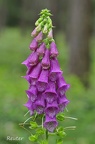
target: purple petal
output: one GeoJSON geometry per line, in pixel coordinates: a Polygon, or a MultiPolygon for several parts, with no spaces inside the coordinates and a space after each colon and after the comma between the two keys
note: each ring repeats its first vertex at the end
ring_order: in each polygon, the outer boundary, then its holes
{"type": "Polygon", "coordinates": [[[47,70],[45,70],[43,69],[40,74],[37,84],[38,91],[39,91],[43,92],[46,88],[48,83],[48,75],[49,71],[47,70]]]}
{"type": "Polygon", "coordinates": [[[53,41],[50,45],[50,56],[53,57],[57,57],[58,53],[58,52],[55,42],[53,41]]]}
{"type": "Polygon", "coordinates": [[[38,62],[39,57],[38,56],[36,52],[33,52],[31,58],[29,60],[29,64],[32,66],[37,64],[38,62]]]}
{"type": "Polygon", "coordinates": [[[29,82],[30,85],[31,82],[31,77],[30,79],[29,75],[25,75],[27,76],[21,76],[24,78],[29,82]]]}
{"type": "Polygon", "coordinates": [[[43,57],[43,56],[45,52],[46,48],[44,43],[43,42],[37,50],[37,53],[38,55],[43,57]]]}
{"type": "Polygon", "coordinates": [[[57,122],[55,117],[53,118],[51,118],[49,117],[47,115],[44,123],[44,126],[48,131],[53,132],[56,127],[57,127],[58,123],[59,122],[57,122]]]}
{"type": "Polygon", "coordinates": [[[58,75],[57,83],[58,89],[59,90],[57,90],[61,97],[62,96],[63,96],[66,91],[70,88],[70,85],[66,83],[63,76],[62,75],[58,75]]]}
{"type": "Polygon", "coordinates": [[[51,29],[48,34],[48,38],[51,39],[53,38],[53,34],[52,29],[51,29]]]}
{"type": "Polygon", "coordinates": [[[37,66],[34,67],[32,71],[29,75],[29,76],[31,80],[31,84],[34,85],[35,85],[41,71],[41,63],[38,63],[37,66]]]}
{"type": "Polygon", "coordinates": [[[51,81],[56,81],[57,79],[58,74],[62,73],[62,70],[61,72],[60,67],[57,59],[51,59],[51,67],[50,71],[49,78],[51,81]]]}
{"type": "Polygon", "coordinates": [[[31,86],[29,90],[26,90],[26,91],[28,98],[30,98],[33,103],[36,99],[37,97],[37,90],[36,86],[31,86]]]}
{"type": "Polygon", "coordinates": [[[48,116],[52,118],[57,114],[59,110],[58,106],[57,101],[52,102],[51,104],[47,103],[47,105],[45,111],[48,116]]]}
{"type": "Polygon", "coordinates": [[[36,29],[36,28],[32,31],[31,36],[35,37],[38,33],[36,29]]]}
{"type": "Polygon", "coordinates": [[[45,54],[42,60],[42,65],[43,69],[48,69],[50,66],[50,62],[49,53],[49,49],[46,49],[45,54]]]}
{"type": "Polygon", "coordinates": [[[40,42],[43,38],[43,33],[41,31],[35,38],[37,42],[40,42]]]}
{"type": "Polygon", "coordinates": [[[56,98],[57,100],[57,96],[56,89],[55,82],[53,82],[49,81],[48,86],[44,94],[44,96],[46,100],[48,103],[52,103],[56,98]]]}
{"type": "Polygon", "coordinates": [[[33,54],[34,53],[31,53],[26,60],[21,63],[24,64],[28,69],[30,67],[29,60],[33,54]]]}
{"type": "Polygon", "coordinates": [[[25,108],[26,106],[30,112],[30,114],[31,116],[34,112],[34,108],[33,104],[29,98],[28,101],[25,105],[24,103],[25,108]]]}
{"type": "Polygon", "coordinates": [[[65,95],[62,97],[58,97],[58,104],[60,111],[63,111],[64,109],[70,101],[67,99],[65,95]]]}
{"type": "Polygon", "coordinates": [[[30,50],[34,50],[33,51],[37,49],[38,45],[38,44],[35,38],[34,38],[31,43],[30,46],[30,50]]]}
{"type": "Polygon", "coordinates": [[[35,103],[35,108],[38,114],[42,114],[44,112],[45,102],[43,97],[41,92],[40,94],[39,92],[38,97],[35,103]]]}

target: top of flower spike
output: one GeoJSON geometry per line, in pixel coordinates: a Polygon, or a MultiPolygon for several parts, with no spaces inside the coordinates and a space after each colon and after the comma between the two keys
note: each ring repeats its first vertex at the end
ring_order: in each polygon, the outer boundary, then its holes
{"type": "Polygon", "coordinates": [[[40,15],[40,17],[35,23],[36,26],[41,25],[42,25],[42,27],[46,25],[44,24],[48,25],[45,27],[49,27],[52,28],[52,19],[51,21],[50,16],[52,16],[52,13],[51,15],[50,10],[46,9],[45,9],[41,11],[39,15],[40,15]]]}
{"type": "Polygon", "coordinates": [[[40,13],[40,15],[39,13],[40,17],[38,19],[35,23],[36,28],[34,30],[31,35],[31,36],[35,37],[36,36],[41,32],[43,36],[44,35],[43,43],[44,42],[46,46],[46,48],[50,48],[50,43],[55,40],[53,38],[53,34],[52,27],[53,29],[52,21],[50,17],[51,16],[53,15],[49,12],[51,11],[47,9],[43,9],[40,13]]]}
{"type": "Polygon", "coordinates": [[[43,14],[48,16],[52,16],[53,15],[49,12],[51,11],[47,9],[43,9],[40,13],[40,15],[44,15],[43,14]]]}

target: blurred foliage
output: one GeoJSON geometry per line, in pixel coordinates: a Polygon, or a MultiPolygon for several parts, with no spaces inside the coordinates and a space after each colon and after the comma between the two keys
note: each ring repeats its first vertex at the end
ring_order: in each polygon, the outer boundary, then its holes
{"type": "MultiPolygon", "coordinates": [[[[24,37],[21,33],[19,29],[7,28],[9,29],[5,29],[0,36],[0,51],[1,49],[0,56],[0,97],[1,95],[0,104],[0,130],[1,128],[0,135],[0,143],[5,144],[13,143],[16,144],[21,144],[26,143],[24,144],[29,144],[32,142],[29,142],[28,137],[30,134],[25,130],[20,127],[19,124],[20,123],[24,122],[29,116],[28,114],[25,118],[24,115],[27,111],[27,109],[22,105],[27,102],[27,98],[25,92],[25,91],[28,87],[27,83],[21,76],[25,75],[26,70],[25,66],[21,65],[21,62],[25,60],[29,54],[30,52],[28,48],[29,46],[30,41],[31,43],[30,31],[28,31],[24,37]],[[6,140],[7,136],[20,137],[24,137],[22,141],[10,141],[6,140]]],[[[56,38],[56,42],[59,50],[59,56],[58,58],[65,77],[67,82],[70,83],[71,87],[69,91],[67,92],[67,96],[70,101],[69,105],[68,106],[68,113],[65,109],[65,115],[68,116],[77,117],[78,121],[71,120],[67,119],[63,122],[61,122],[62,126],[65,127],[71,126],[73,125],[77,126],[76,130],[72,131],[70,130],[66,130],[67,135],[64,139],[64,143],[67,144],[94,144],[95,126],[95,95],[94,97],[95,91],[95,47],[95,38],[92,38],[90,45],[90,48],[91,62],[89,88],[85,89],[83,85],[80,81],[78,77],[71,75],[67,73],[68,53],[68,47],[66,43],[65,37],[63,37],[61,33],[59,33],[54,37],[56,38]]],[[[50,143],[55,144],[55,138],[54,140],[51,136],[49,139],[50,143]]]]}

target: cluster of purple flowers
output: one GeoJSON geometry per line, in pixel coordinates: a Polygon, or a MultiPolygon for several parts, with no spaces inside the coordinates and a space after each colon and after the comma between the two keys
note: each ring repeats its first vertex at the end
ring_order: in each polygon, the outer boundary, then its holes
{"type": "MultiPolygon", "coordinates": [[[[36,111],[39,114],[44,114],[45,118],[43,126],[48,130],[48,131],[53,132],[56,127],[57,127],[58,123],[56,117],[56,116],[58,113],[63,111],[66,106],[69,102],[69,100],[67,100],[65,93],[68,89],[70,86],[70,85],[66,83],[63,76],[62,77],[63,72],[61,70],[57,59],[58,53],[58,51],[55,43],[54,40],[50,42],[49,47],[50,48],[47,48],[45,42],[43,41],[44,37],[44,35],[42,31],[38,32],[36,28],[35,28],[31,34],[34,38],[31,43],[30,46],[31,53],[29,56],[22,64],[24,64],[27,68],[26,76],[23,77],[29,82],[29,88],[26,92],[28,98],[28,102],[25,105],[28,109],[30,111],[30,115],[34,115],[32,114],[36,111]]],[[[51,29],[48,34],[48,39],[53,38],[52,29],[51,29]]]]}

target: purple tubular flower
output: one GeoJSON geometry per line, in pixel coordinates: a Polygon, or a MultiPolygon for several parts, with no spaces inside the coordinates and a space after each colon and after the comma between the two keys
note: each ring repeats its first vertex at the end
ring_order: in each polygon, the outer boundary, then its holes
{"type": "Polygon", "coordinates": [[[45,70],[43,69],[40,74],[37,84],[38,91],[42,92],[46,89],[48,82],[48,75],[49,71],[47,70],[45,70]]]}
{"type": "Polygon", "coordinates": [[[54,41],[52,41],[50,45],[50,56],[53,57],[57,57],[58,53],[58,51],[56,45],[54,41]]]}
{"type": "Polygon", "coordinates": [[[56,127],[57,127],[58,123],[55,117],[53,118],[51,118],[48,116],[47,115],[44,123],[44,126],[48,131],[53,132],[56,127]]]}
{"type": "Polygon", "coordinates": [[[33,54],[34,53],[31,53],[26,60],[21,63],[24,64],[28,69],[30,67],[29,60],[33,54]]]}
{"type": "Polygon", "coordinates": [[[26,72],[26,75],[29,75],[31,72],[34,66],[29,66],[26,72]]]}
{"type": "Polygon", "coordinates": [[[58,113],[59,109],[58,106],[57,101],[52,102],[51,104],[47,103],[47,106],[45,110],[46,114],[51,118],[56,117],[54,116],[58,113]]]}
{"type": "Polygon", "coordinates": [[[42,98],[42,93],[40,93],[39,92],[38,97],[35,103],[35,110],[36,110],[38,114],[42,114],[44,112],[45,102],[43,96],[42,98]]]}
{"type": "Polygon", "coordinates": [[[58,97],[58,105],[61,112],[62,112],[67,105],[70,101],[67,99],[65,95],[62,97],[58,97]]]}
{"type": "Polygon", "coordinates": [[[26,91],[28,98],[32,99],[31,100],[31,102],[34,102],[37,98],[37,90],[36,86],[31,86],[29,90],[26,90],[26,91]]]}
{"type": "Polygon", "coordinates": [[[35,37],[38,33],[36,29],[36,28],[32,31],[31,36],[35,37]]]}
{"type": "Polygon", "coordinates": [[[42,65],[43,69],[47,69],[51,66],[50,65],[49,53],[49,49],[46,49],[45,54],[42,60],[42,65]]]}
{"type": "Polygon", "coordinates": [[[34,108],[33,104],[29,98],[28,101],[25,105],[24,103],[25,108],[26,106],[30,112],[30,114],[31,116],[34,112],[34,108]]]}
{"type": "Polygon", "coordinates": [[[66,91],[71,87],[69,86],[71,85],[67,84],[66,83],[63,76],[60,74],[59,76],[58,74],[57,84],[58,88],[57,92],[58,92],[60,96],[63,96],[66,91]]]}
{"type": "Polygon", "coordinates": [[[31,83],[31,77],[30,79],[29,75],[25,75],[27,76],[21,76],[24,78],[29,82],[30,85],[31,83]]]}
{"type": "Polygon", "coordinates": [[[30,50],[36,51],[35,50],[37,49],[38,45],[38,44],[35,38],[34,38],[31,43],[30,46],[30,50]]]}
{"type": "Polygon", "coordinates": [[[37,48],[37,53],[38,55],[43,57],[46,49],[45,44],[46,43],[42,43],[38,49],[37,48]]]}
{"type": "Polygon", "coordinates": [[[41,63],[38,63],[37,66],[35,66],[29,76],[29,77],[31,81],[31,85],[36,85],[36,82],[38,78],[41,71],[41,63]]]}
{"type": "Polygon", "coordinates": [[[49,77],[51,81],[56,81],[57,79],[58,74],[61,74],[62,72],[60,69],[60,67],[57,59],[53,58],[55,59],[51,59],[51,67],[49,77]]]}
{"type": "Polygon", "coordinates": [[[42,41],[43,37],[43,33],[41,31],[35,38],[37,42],[38,42],[42,41]]]}
{"type": "Polygon", "coordinates": [[[53,38],[53,34],[52,29],[51,29],[48,34],[48,38],[51,39],[53,38]]]}
{"type": "Polygon", "coordinates": [[[52,103],[56,98],[57,100],[57,96],[56,89],[55,82],[51,82],[51,80],[48,84],[48,86],[44,94],[44,96],[46,100],[48,103],[52,103]]]}
{"type": "Polygon", "coordinates": [[[37,52],[33,52],[31,58],[29,60],[29,64],[32,66],[37,64],[39,59],[38,54],[37,56],[37,52]]]}

